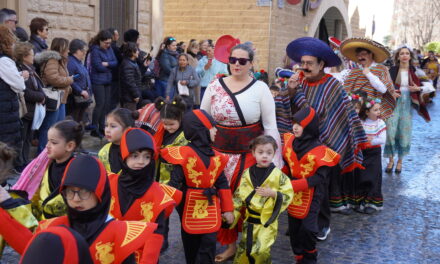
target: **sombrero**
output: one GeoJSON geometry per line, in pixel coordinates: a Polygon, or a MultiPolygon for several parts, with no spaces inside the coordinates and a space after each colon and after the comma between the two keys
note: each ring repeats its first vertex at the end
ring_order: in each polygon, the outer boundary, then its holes
{"type": "Polygon", "coordinates": [[[351,60],[357,62],[356,51],[357,48],[364,48],[370,51],[374,54],[373,58],[375,62],[380,63],[384,61],[391,56],[390,51],[386,47],[379,43],[375,41],[368,39],[364,38],[360,38],[354,37],[356,38],[352,38],[346,39],[341,43],[340,48],[341,53],[346,57],[351,60]]]}
{"type": "Polygon", "coordinates": [[[223,63],[227,64],[230,56],[231,49],[235,46],[239,44],[240,44],[240,40],[235,38],[230,35],[223,35],[217,39],[216,44],[215,42],[214,56],[217,60],[223,63]]]}
{"type": "Polygon", "coordinates": [[[302,57],[307,55],[312,56],[319,58],[325,62],[325,67],[331,67],[340,65],[342,63],[340,59],[326,43],[318,39],[310,37],[302,37],[290,42],[286,48],[286,52],[289,58],[295,61],[300,62],[302,57]]]}
{"type": "Polygon", "coordinates": [[[328,40],[331,46],[332,46],[339,49],[341,42],[339,39],[333,36],[332,36],[328,38],[328,40]]]}

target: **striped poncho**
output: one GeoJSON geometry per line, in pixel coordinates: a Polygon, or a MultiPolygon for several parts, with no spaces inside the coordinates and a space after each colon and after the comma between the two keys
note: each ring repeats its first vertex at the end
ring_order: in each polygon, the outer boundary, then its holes
{"type": "Polygon", "coordinates": [[[396,101],[392,94],[394,93],[394,86],[390,77],[387,68],[383,65],[377,64],[369,68],[371,72],[378,77],[382,83],[386,86],[387,90],[383,95],[373,87],[370,82],[364,74],[360,68],[352,69],[350,73],[347,77],[344,83],[344,88],[346,92],[357,93],[361,91],[366,93],[369,97],[381,99],[381,118],[384,120],[388,119],[392,114],[396,105],[396,101]]]}
{"type": "Polygon", "coordinates": [[[319,117],[320,127],[320,140],[326,145],[340,154],[342,158],[340,163],[343,173],[351,171],[357,168],[362,168],[362,164],[363,158],[361,149],[365,147],[367,140],[362,124],[358,116],[350,102],[349,98],[339,82],[328,73],[319,81],[311,83],[304,79],[302,74],[300,74],[301,84],[292,100],[292,104],[299,108],[310,106],[314,108],[319,117]]]}

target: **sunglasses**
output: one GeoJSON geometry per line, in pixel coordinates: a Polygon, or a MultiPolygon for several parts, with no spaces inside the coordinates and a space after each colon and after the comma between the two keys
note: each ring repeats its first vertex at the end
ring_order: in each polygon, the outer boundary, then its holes
{"type": "Polygon", "coordinates": [[[169,37],[169,41],[175,41],[176,39],[171,37],[170,39],[169,37]]]}
{"type": "Polygon", "coordinates": [[[236,64],[237,60],[239,63],[239,64],[243,66],[247,64],[248,60],[249,61],[251,60],[248,58],[243,58],[229,57],[229,63],[232,64],[236,64]]]}

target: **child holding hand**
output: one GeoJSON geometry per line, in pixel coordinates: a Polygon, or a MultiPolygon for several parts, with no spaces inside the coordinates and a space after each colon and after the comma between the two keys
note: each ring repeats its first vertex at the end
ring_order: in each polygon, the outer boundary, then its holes
{"type": "Polygon", "coordinates": [[[256,160],[256,164],[245,170],[242,176],[240,184],[234,194],[234,217],[235,215],[234,227],[245,208],[245,218],[243,224],[242,238],[239,244],[234,263],[271,263],[271,257],[270,250],[276,239],[278,231],[278,217],[289,205],[293,197],[293,190],[289,178],[279,169],[272,163],[277,147],[275,139],[270,136],[263,135],[256,138],[251,144],[252,153],[256,160]]]}

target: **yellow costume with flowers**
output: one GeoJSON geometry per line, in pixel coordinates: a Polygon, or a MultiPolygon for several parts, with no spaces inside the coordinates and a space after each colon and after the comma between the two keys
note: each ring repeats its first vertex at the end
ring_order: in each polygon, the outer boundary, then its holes
{"type": "Polygon", "coordinates": [[[267,168],[266,177],[260,186],[269,188],[273,190],[277,193],[275,198],[269,197],[264,197],[256,193],[256,187],[252,175],[255,165],[244,171],[240,184],[234,194],[234,211],[235,221],[233,227],[237,223],[243,211],[245,211],[242,236],[234,261],[234,263],[271,263],[271,258],[270,249],[276,239],[278,231],[278,217],[288,206],[292,200],[294,195],[290,179],[280,170],[274,166],[267,168]]]}

